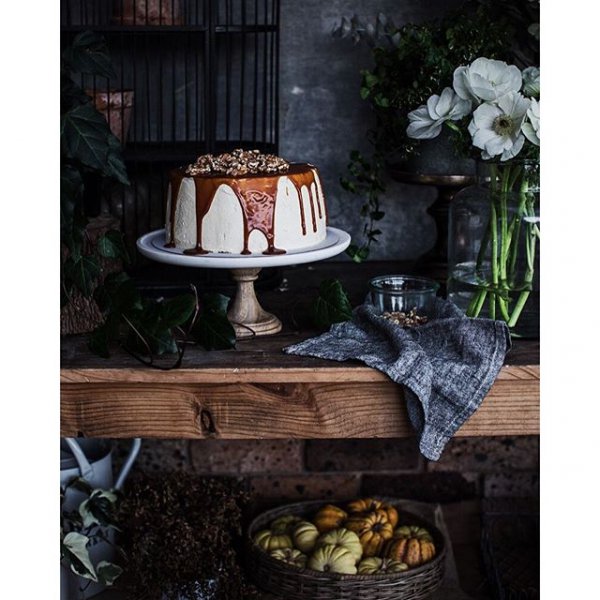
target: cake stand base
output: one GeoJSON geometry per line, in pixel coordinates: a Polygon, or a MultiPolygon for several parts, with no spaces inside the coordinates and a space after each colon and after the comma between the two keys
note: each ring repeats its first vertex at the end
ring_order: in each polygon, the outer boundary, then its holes
{"type": "Polygon", "coordinates": [[[288,267],[293,265],[304,264],[334,257],[346,250],[350,243],[350,235],[343,231],[332,227],[327,227],[326,236],[324,240],[312,247],[275,255],[241,255],[221,253],[211,253],[203,255],[186,255],[181,249],[165,247],[165,233],[164,229],[148,233],[137,240],[137,248],[144,257],[163,263],[187,267],[228,269],[237,285],[237,291],[227,315],[235,330],[237,339],[275,334],[282,330],[282,323],[277,317],[267,312],[260,306],[255,293],[254,284],[262,268],[275,267],[288,267]]]}
{"type": "Polygon", "coordinates": [[[235,330],[237,339],[274,334],[282,330],[282,323],[277,317],[267,312],[261,307],[255,294],[254,283],[257,279],[261,268],[242,268],[230,270],[232,277],[237,285],[237,291],[231,307],[228,313],[228,318],[235,330]]]}

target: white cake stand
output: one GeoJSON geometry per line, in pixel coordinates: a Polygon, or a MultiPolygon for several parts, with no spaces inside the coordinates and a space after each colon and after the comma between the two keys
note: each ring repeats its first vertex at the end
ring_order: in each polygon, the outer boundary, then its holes
{"type": "Polygon", "coordinates": [[[182,250],[174,248],[165,248],[165,233],[164,229],[148,233],[137,240],[137,247],[141,254],[152,260],[173,265],[189,267],[227,269],[231,271],[232,277],[237,284],[236,294],[231,307],[228,312],[228,317],[235,329],[237,339],[261,335],[269,335],[279,332],[282,327],[281,321],[275,316],[263,310],[257,299],[254,288],[254,282],[262,268],[288,266],[313,262],[333,257],[343,252],[350,245],[350,235],[339,229],[328,227],[325,240],[310,248],[277,255],[250,255],[215,253],[200,255],[185,255],[182,250]]]}

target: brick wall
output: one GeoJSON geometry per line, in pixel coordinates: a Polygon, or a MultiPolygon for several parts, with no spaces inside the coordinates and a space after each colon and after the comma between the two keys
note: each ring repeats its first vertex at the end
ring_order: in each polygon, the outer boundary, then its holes
{"type": "MultiPolygon", "coordinates": [[[[332,440],[193,440],[144,440],[135,469],[143,469],[147,472],[178,469],[191,470],[199,474],[239,476],[243,478],[254,495],[256,507],[266,507],[285,501],[350,497],[374,494],[448,503],[491,497],[537,497],[539,493],[539,436],[518,437],[458,438],[449,443],[439,462],[429,462],[419,454],[416,439],[332,440]]],[[[121,455],[127,444],[122,441],[119,445],[121,455]]]]}

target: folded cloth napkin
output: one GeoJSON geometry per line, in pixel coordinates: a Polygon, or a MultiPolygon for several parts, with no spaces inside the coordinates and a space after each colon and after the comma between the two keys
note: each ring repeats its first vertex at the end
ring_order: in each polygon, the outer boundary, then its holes
{"type": "Polygon", "coordinates": [[[410,420],[420,438],[420,451],[428,460],[438,460],[447,442],[460,427],[476,410],[491,387],[504,362],[506,352],[510,347],[510,335],[507,325],[501,321],[468,318],[451,302],[437,298],[428,322],[414,328],[403,328],[382,317],[372,304],[366,303],[356,308],[350,321],[333,325],[329,332],[285,348],[285,353],[324,358],[339,361],[357,359],[385,373],[394,381],[405,386],[405,396],[410,420]]]}

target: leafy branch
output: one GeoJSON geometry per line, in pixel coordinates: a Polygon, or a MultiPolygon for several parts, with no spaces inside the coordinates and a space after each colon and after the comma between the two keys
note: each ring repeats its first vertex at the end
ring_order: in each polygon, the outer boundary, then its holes
{"type": "Polygon", "coordinates": [[[162,369],[170,369],[179,367],[183,359],[186,347],[190,344],[197,343],[207,350],[231,348],[235,346],[235,332],[227,317],[226,309],[230,298],[219,294],[207,294],[200,298],[195,287],[191,285],[191,292],[167,300],[143,298],[131,279],[126,273],[109,274],[94,296],[105,317],[105,321],[90,336],[88,345],[91,351],[104,358],[110,358],[110,348],[116,345],[147,366],[162,369]],[[176,363],[167,367],[155,363],[155,357],[164,354],[177,354],[176,363]]]}

